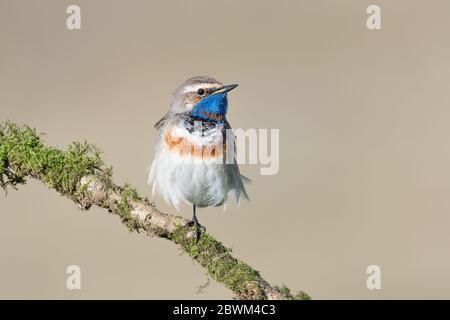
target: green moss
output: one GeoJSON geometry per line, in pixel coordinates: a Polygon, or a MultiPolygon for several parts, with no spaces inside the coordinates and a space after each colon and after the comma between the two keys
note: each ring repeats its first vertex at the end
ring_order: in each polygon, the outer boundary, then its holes
{"type": "Polygon", "coordinates": [[[140,201],[142,200],[139,196],[136,190],[126,183],[123,188],[121,188],[120,192],[121,198],[116,205],[116,209],[114,213],[118,214],[121,218],[122,221],[127,227],[130,232],[138,231],[140,227],[135,219],[133,219],[131,215],[132,205],[131,201],[140,201]]]}
{"type": "MultiPolygon", "coordinates": [[[[65,150],[60,150],[54,147],[46,147],[43,143],[39,134],[34,130],[28,127],[20,127],[10,122],[2,122],[0,126],[0,186],[5,189],[25,183],[28,176],[42,180],[45,184],[78,203],[81,207],[87,209],[94,200],[86,199],[85,193],[87,185],[81,185],[80,181],[83,177],[92,175],[101,180],[107,187],[109,193],[111,188],[121,195],[119,200],[113,200],[108,196],[96,201],[96,204],[105,208],[121,217],[122,221],[130,231],[139,231],[140,227],[135,219],[131,215],[133,201],[144,201],[138,194],[136,190],[127,184],[121,188],[114,185],[111,180],[112,168],[106,168],[101,158],[101,153],[98,148],[85,142],[81,143],[74,142],[65,150]]],[[[261,278],[258,272],[245,263],[233,257],[230,250],[207,233],[203,233],[197,243],[194,237],[188,237],[188,232],[193,232],[193,228],[179,227],[168,235],[164,233],[159,236],[168,238],[176,243],[204,268],[211,277],[243,297],[251,296],[256,299],[264,299],[261,288],[257,286],[261,278]]],[[[276,288],[289,299],[311,299],[304,291],[294,295],[286,286],[276,288]]]]}
{"type": "Polygon", "coordinates": [[[47,147],[42,143],[40,135],[36,133],[33,129],[26,127],[21,128],[10,122],[5,122],[0,125],[0,183],[3,188],[10,186],[15,187],[19,184],[25,183],[27,176],[38,178],[42,180],[50,187],[55,189],[64,195],[75,195],[81,190],[77,190],[81,178],[86,175],[93,174],[95,170],[105,165],[100,157],[101,153],[97,147],[86,143],[81,143],[73,142],[65,151],[52,147],[47,147]]]}
{"type": "Polygon", "coordinates": [[[259,272],[255,270],[245,263],[231,256],[231,250],[224,246],[207,233],[202,233],[198,242],[192,237],[187,237],[187,233],[195,230],[192,228],[187,228],[179,226],[170,236],[171,240],[180,245],[182,249],[186,252],[203,267],[206,269],[208,274],[214,279],[220,282],[233,291],[237,293],[244,293],[249,289],[244,285],[252,282],[256,283],[260,277],[259,272]]]}
{"type": "Polygon", "coordinates": [[[311,297],[306,293],[302,291],[300,291],[294,295],[288,287],[283,284],[282,286],[273,286],[288,299],[295,300],[311,300],[311,297]]]}
{"type": "MultiPolygon", "coordinates": [[[[101,158],[101,152],[96,146],[86,143],[74,142],[68,146],[67,150],[61,150],[54,147],[46,147],[43,143],[41,137],[35,130],[28,127],[20,127],[10,122],[0,123],[0,185],[5,189],[9,186],[15,188],[20,184],[25,183],[28,176],[40,179],[48,186],[69,197],[82,206],[88,208],[90,204],[80,203],[78,195],[82,195],[88,185],[81,185],[80,181],[82,177],[95,174],[96,179],[102,179],[103,183],[111,185],[112,168],[106,168],[101,158]]],[[[136,190],[126,184],[120,191],[121,199],[117,202],[114,212],[119,215],[130,231],[138,229],[135,220],[130,216],[131,206],[130,201],[141,200],[136,190]]],[[[109,206],[105,202],[104,207],[109,206]]]]}
{"type": "MultiPolygon", "coordinates": [[[[247,264],[235,258],[231,254],[231,249],[227,248],[207,233],[202,233],[198,242],[196,242],[194,237],[188,237],[188,232],[193,232],[194,228],[187,228],[180,226],[170,235],[170,239],[176,243],[196,261],[207,270],[207,273],[215,280],[222,283],[234,292],[245,294],[249,288],[244,285],[254,282],[255,298],[262,299],[267,298],[262,295],[262,290],[257,285],[260,276],[259,272],[254,269],[247,264]]],[[[288,299],[295,300],[307,300],[311,299],[309,295],[303,291],[293,294],[289,288],[284,285],[280,287],[276,286],[274,287],[288,299]]]]}

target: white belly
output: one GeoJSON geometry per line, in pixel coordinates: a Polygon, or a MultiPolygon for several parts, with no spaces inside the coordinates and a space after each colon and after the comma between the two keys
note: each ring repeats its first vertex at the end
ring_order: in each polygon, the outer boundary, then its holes
{"type": "Polygon", "coordinates": [[[212,163],[211,161],[195,161],[197,162],[186,161],[186,158],[174,153],[169,152],[163,148],[159,148],[154,160],[150,171],[149,180],[153,182],[153,190],[157,190],[162,195],[166,201],[170,202],[178,209],[181,202],[195,205],[199,207],[216,206],[223,204],[227,199],[229,182],[225,164],[212,163]]]}
{"type": "Polygon", "coordinates": [[[209,131],[207,135],[188,132],[183,126],[173,127],[169,126],[161,130],[149,176],[149,183],[153,184],[153,192],[158,191],[166,201],[170,202],[178,209],[182,202],[202,207],[217,206],[226,202],[229,197],[238,203],[241,195],[248,199],[240,172],[237,163],[231,164],[224,163],[223,154],[222,133],[220,129],[209,131]],[[192,154],[191,144],[197,146],[208,146],[219,146],[215,153],[210,153],[206,156],[197,157],[192,154]],[[186,138],[188,149],[183,149],[186,138]],[[221,161],[216,162],[221,157],[221,161]]]}

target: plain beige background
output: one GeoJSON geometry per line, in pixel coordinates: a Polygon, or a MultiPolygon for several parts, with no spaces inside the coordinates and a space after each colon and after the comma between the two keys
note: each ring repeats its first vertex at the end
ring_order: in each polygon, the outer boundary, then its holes
{"type": "MultiPolygon", "coordinates": [[[[207,74],[227,83],[237,82],[241,86],[230,94],[229,120],[235,128],[280,128],[280,174],[261,177],[258,165],[243,166],[242,172],[254,181],[248,188],[252,200],[238,208],[200,210],[200,219],[212,234],[234,249],[235,254],[256,268],[273,284],[285,283],[294,290],[304,289],[315,298],[389,298],[450,298],[450,147],[449,143],[450,127],[450,2],[443,1],[315,1],[311,0],[271,1],[99,1],[24,1],[0,0],[0,118],[32,126],[46,133],[45,142],[65,148],[71,141],[86,140],[103,148],[105,160],[114,167],[115,181],[132,183],[143,194],[151,193],[146,183],[146,169],[151,160],[156,133],[152,126],[167,109],[173,89],[190,76],[207,74]],[[65,25],[66,7],[74,2],[82,8],[82,31],[68,31],[65,25]],[[366,6],[375,3],[382,7],[382,30],[370,31],[366,28],[366,6]],[[366,268],[375,263],[382,269],[382,290],[369,291],[366,287],[366,268]]],[[[201,294],[195,292],[207,279],[202,270],[170,242],[129,233],[116,218],[97,208],[83,214],[72,203],[34,180],[0,200],[0,298],[183,298],[204,299],[231,298],[230,292],[214,282],[201,294]],[[67,265],[78,264],[82,271],[82,291],[68,291],[65,286],[67,265]]],[[[157,206],[170,213],[175,211],[157,197],[157,206]]],[[[189,217],[191,209],[185,206],[180,214],[189,217]]]]}

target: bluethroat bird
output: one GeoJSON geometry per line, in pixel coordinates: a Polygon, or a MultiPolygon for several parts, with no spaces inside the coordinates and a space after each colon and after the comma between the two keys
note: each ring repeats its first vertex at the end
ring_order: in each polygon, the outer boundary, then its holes
{"type": "Polygon", "coordinates": [[[200,76],[187,79],[173,94],[173,99],[169,110],[155,125],[159,132],[155,150],[155,155],[149,173],[148,181],[152,186],[153,195],[157,190],[166,201],[170,203],[178,210],[182,202],[192,205],[193,209],[193,216],[188,225],[195,227],[195,234],[197,241],[205,228],[199,224],[196,214],[196,207],[212,207],[224,205],[230,197],[237,205],[241,196],[249,199],[243,183],[250,181],[240,174],[239,168],[235,158],[234,137],[229,123],[226,118],[228,106],[227,96],[228,92],[237,87],[237,84],[225,85],[210,77],[200,76]]]}

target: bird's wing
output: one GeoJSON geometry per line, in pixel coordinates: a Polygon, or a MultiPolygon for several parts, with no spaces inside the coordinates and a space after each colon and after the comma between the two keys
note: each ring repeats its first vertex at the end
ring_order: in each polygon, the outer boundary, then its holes
{"type": "MultiPolygon", "coordinates": [[[[236,160],[236,146],[234,148],[234,163],[227,166],[227,171],[231,179],[231,182],[235,190],[234,196],[237,203],[239,203],[239,199],[241,194],[248,200],[250,200],[245,188],[244,183],[250,183],[251,181],[250,179],[240,174],[239,167],[236,160]]],[[[228,121],[226,121],[223,129],[232,129],[228,121]]],[[[233,135],[234,142],[236,141],[236,137],[233,135]]],[[[234,143],[234,147],[237,144],[234,143]]],[[[223,134],[226,135],[226,133],[223,134]]]]}
{"type": "Polygon", "coordinates": [[[157,129],[159,129],[164,126],[164,125],[168,119],[169,117],[169,113],[166,113],[159,121],[154,124],[154,127],[157,129]]]}

